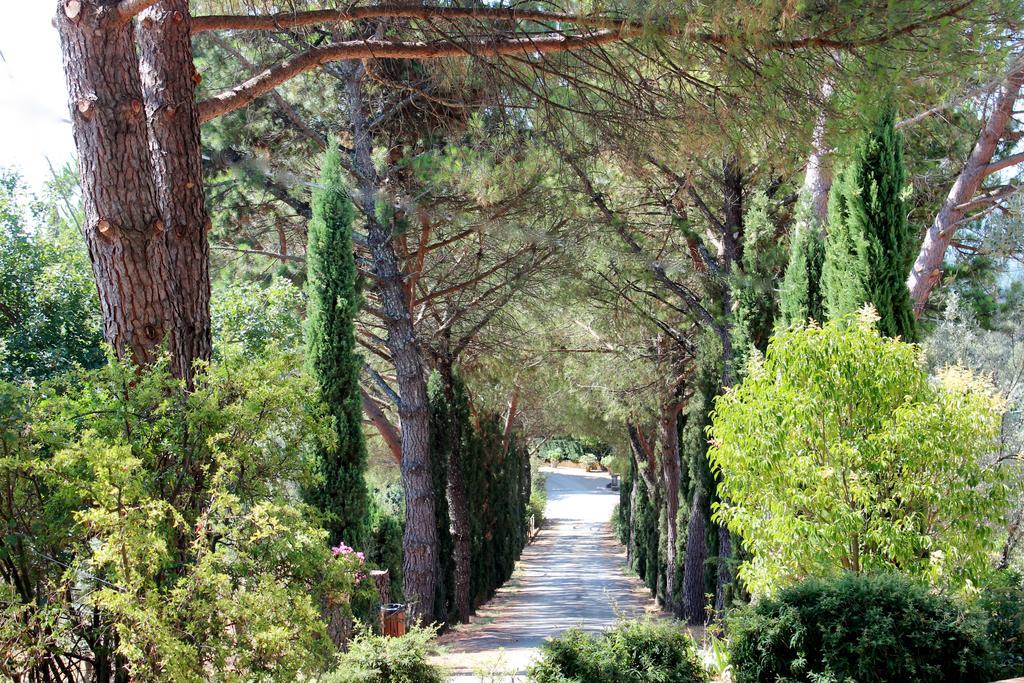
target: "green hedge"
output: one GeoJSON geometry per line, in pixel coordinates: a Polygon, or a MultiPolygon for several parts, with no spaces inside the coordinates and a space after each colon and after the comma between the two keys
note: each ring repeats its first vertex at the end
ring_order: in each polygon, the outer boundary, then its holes
{"type": "Polygon", "coordinates": [[[430,377],[428,391],[431,408],[431,443],[440,557],[442,561],[435,604],[435,615],[452,622],[455,614],[454,559],[446,494],[448,454],[456,447],[461,455],[470,515],[471,595],[473,608],[483,603],[511,576],[515,562],[527,540],[531,483],[531,469],[527,450],[513,434],[506,448],[503,421],[498,414],[480,412],[472,420],[466,388],[456,373],[447,393],[441,375],[435,371],[430,377]]]}
{"type": "Polygon", "coordinates": [[[929,593],[926,588],[896,575],[870,576],[847,574],[836,579],[811,579],[780,592],[776,598],[762,600],[756,606],[734,609],[728,620],[733,671],[736,683],[787,681],[812,683],[835,682],[875,683],[916,681],[983,682],[991,680],[991,655],[983,618],[966,611],[950,599],[929,593]]]}
{"type": "Polygon", "coordinates": [[[538,683],[703,683],[708,679],[697,658],[693,639],[675,622],[625,621],[600,634],[591,634],[578,629],[571,629],[542,645],[540,658],[528,671],[528,680],[538,683]]]}

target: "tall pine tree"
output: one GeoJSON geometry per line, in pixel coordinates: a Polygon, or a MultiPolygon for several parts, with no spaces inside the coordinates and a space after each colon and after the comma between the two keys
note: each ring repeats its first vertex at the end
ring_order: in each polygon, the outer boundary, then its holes
{"type": "Polygon", "coordinates": [[[828,318],[834,319],[858,310],[866,303],[872,303],[879,315],[879,330],[885,335],[914,342],[918,338],[906,281],[915,253],[914,236],[908,225],[902,194],[905,178],[900,137],[895,129],[895,111],[887,107],[861,142],[852,161],[844,169],[833,185],[829,208],[829,223],[822,277],[822,292],[828,318]]]}
{"type": "Polygon", "coordinates": [[[309,501],[324,513],[332,545],[341,541],[359,547],[365,542],[368,516],[368,496],[364,477],[367,456],[362,427],[361,393],[358,380],[363,362],[356,352],[354,323],[360,304],[352,238],[353,206],[342,177],[340,155],[335,144],[331,143],[323,159],[320,183],[313,195],[313,218],[308,228],[307,273],[308,307],[306,325],[307,362],[320,387],[321,396],[333,420],[337,443],[322,446],[318,454],[322,480],[308,494],[309,501]]]}

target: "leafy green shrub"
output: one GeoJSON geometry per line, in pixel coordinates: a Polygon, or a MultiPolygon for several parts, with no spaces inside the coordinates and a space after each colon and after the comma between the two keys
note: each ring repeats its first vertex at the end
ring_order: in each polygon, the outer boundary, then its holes
{"type": "Polygon", "coordinates": [[[698,683],[708,680],[697,658],[693,639],[676,624],[669,622],[639,621],[623,621],[611,629],[600,634],[590,634],[578,629],[570,629],[542,646],[540,659],[528,671],[528,679],[536,683],[646,683],[650,681],[669,683],[698,683]]]}
{"type": "Polygon", "coordinates": [[[339,658],[339,665],[334,671],[323,678],[323,683],[442,683],[445,679],[441,671],[426,661],[433,649],[431,641],[435,634],[434,629],[422,628],[411,628],[404,637],[392,638],[376,635],[366,628],[360,630],[350,643],[348,651],[339,658]]]}
{"type": "Polygon", "coordinates": [[[310,481],[312,441],[329,436],[321,407],[297,357],[266,356],[253,363],[233,355],[201,369],[190,394],[161,367],[139,368],[115,361],[95,371],[75,373],[30,388],[0,383],[0,526],[6,530],[0,539],[0,627],[0,678],[43,680],[55,665],[67,670],[88,659],[112,671],[111,678],[146,680],[156,670],[162,679],[186,682],[236,680],[290,681],[318,674],[330,665],[333,654],[320,605],[328,602],[341,610],[372,589],[356,552],[332,555],[324,532],[296,495],[297,485],[310,481]]]}
{"type": "Polygon", "coordinates": [[[587,471],[592,471],[598,469],[599,465],[597,458],[592,454],[586,453],[578,459],[579,464],[585,467],[587,471]]]}
{"type": "Polygon", "coordinates": [[[1013,572],[1002,572],[992,584],[987,586],[979,598],[977,606],[987,619],[987,639],[993,651],[993,670],[990,678],[997,679],[1011,678],[1024,675],[1024,578],[1013,572]]]}
{"type": "Polygon", "coordinates": [[[576,439],[571,437],[555,438],[548,442],[540,455],[545,461],[557,463],[561,461],[578,462],[584,454],[583,444],[576,439]]]}
{"type": "Polygon", "coordinates": [[[997,450],[1004,404],[988,381],[956,366],[940,373],[937,382],[930,382],[917,346],[879,336],[869,308],[858,317],[788,330],[774,337],[762,363],[753,362],[744,383],[715,400],[709,457],[721,480],[715,518],[741,537],[751,557],[738,568],[740,577],[753,594],[765,595],[802,577],[835,575],[847,569],[856,572],[896,571],[916,576],[937,586],[959,588],[970,582],[979,586],[991,570],[990,554],[1000,545],[997,531],[1008,506],[1008,467],[987,467],[983,458],[997,450]]]}
{"type": "Polygon", "coordinates": [[[987,681],[990,654],[983,619],[967,614],[949,599],[929,593],[925,587],[895,575],[857,575],[850,573],[835,579],[811,579],[791,587],[751,607],[738,608],[729,615],[727,629],[731,639],[731,657],[736,683],[749,683],[780,680],[811,683],[856,681],[860,683],[919,681],[987,681]]]}

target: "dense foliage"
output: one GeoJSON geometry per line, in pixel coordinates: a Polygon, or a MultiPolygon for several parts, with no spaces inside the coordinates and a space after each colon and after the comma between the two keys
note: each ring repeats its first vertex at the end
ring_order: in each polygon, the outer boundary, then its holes
{"type": "Polygon", "coordinates": [[[975,607],[986,620],[986,639],[992,650],[992,668],[991,679],[1007,679],[1020,676],[1024,671],[1024,578],[1019,573],[1011,571],[1003,571],[987,585],[985,591],[978,597],[975,607]]]}
{"type": "Polygon", "coordinates": [[[763,363],[754,367],[743,384],[716,401],[710,458],[722,478],[716,517],[741,537],[752,557],[739,568],[741,578],[753,592],[764,595],[800,577],[893,568],[941,585],[968,586],[981,580],[990,569],[990,555],[999,544],[994,525],[1007,510],[1006,470],[985,466],[984,455],[996,450],[1003,404],[987,383],[961,368],[949,368],[932,384],[922,367],[917,347],[880,336],[866,311],[861,317],[790,330],[774,337],[763,363]]]}
{"type": "Polygon", "coordinates": [[[695,645],[691,637],[683,630],[669,622],[639,621],[622,621],[613,628],[598,634],[588,633],[580,629],[570,629],[542,645],[540,658],[528,671],[529,680],[538,683],[645,683],[649,681],[663,681],[667,683],[703,683],[707,677],[695,654],[695,645]]]}
{"type": "Polygon", "coordinates": [[[447,463],[451,449],[458,448],[464,473],[470,526],[470,570],[471,604],[474,608],[487,600],[510,576],[527,538],[531,495],[531,471],[528,452],[513,435],[505,436],[501,419],[495,414],[478,415],[473,419],[465,386],[455,373],[449,394],[440,373],[434,372],[429,382],[432,423],[432,448],[436,507],[441,561],[435,611],[438,616],[452,618],[455,612],[455,567],[450,515],[447,498],[447,463]]]}
{"type": "Polygon", "coordinates": [[[306,361],[318,384],[321,397],[333,420],[335,440],[318,452],[321,474],[318,486],[309,492],[309,499],[324,513],[332,544],[342,541],[357,545],[364,544],[368,517],[368,494],[364,477],[367,455],[362,429],[362,407],[359,377],[362,371],[362,358],[356,353],[355,322],[360,305],[352,237],[354,211],[341,174],[341,159],[335,143],[331,144],[323,159],[320,183],[313,195],[313,218],[308,227],[307,270],[308,312],[305,323],[306,361]]]}
{"type": "Polygon", "coordinates": [[[75,368],[93,368],[104,363],[98,304],[87,257],[74,222],[81,219],[76,207],[63,204],[72,201],[75,178],[68,173],[55,178],[43,200],[30,198],[16,173],[0,169],[0,379],[11,381],[41,380],[75,368]]]}
{"type": "Polygon", "coordinates": [[[916,322],[912,310],[906,280],[916,252],[917,239],[907,221],[903,197],[905,178],[901,136],[895,131],[895,111],[885,107],[873,127],[865,134],[853,158],[837,176],[829,200],[829,217],[821,286],[827,317],[834,319],[853,314],[867,303],[873,305],[879,315],[878,328],[882,334],[913,342],[917,339],[916,322]]]}
{"type": "Polygon", "coordinates": [[[822,323],[826,320],[821,288],[821,278],[825,255],[822,230],[806,197],[799,199],[798,213],[791,235],[791,248],[789,260],[780,289],[780,323],[784,326],[804,323],[811,319],[822,323]]]}
{"type": "Polygon", "coordinates": [[[0,384],[0,476],[6,483],[0,498],[0,519],[7,531],[0,544],[3,599],[0,626],[6,675],[44,676],[52,667],[83,671],[86,666],[139,680],[293,680],[298,674],[320,671],[330,662],[332,648],[321,609],[346,609],[349,597],[370,589],[356,554],[331,555],[323,530],[314,524],[293,491],[296,484],[311,481],[310,452],[314,439],[330,437],[309,380],[294,369],[297,358],[283,355],[252,365],[232,356],[203,371],[190,395],[159,366],[144,370],[114,361],[99,370],[69,375],[31,388],[0,384]],[[178,463],[173,479],[165,475],[173,463],[178,463]]]}
{"type": "Polygon", "coordinates": [[[758,683],[783,680],[806,683],[852,681],[864,683],[895,683],[903,681],[956,681],[983,683],[990,680],[991,651],[1000,644],[988,642],[983,618],[967,613],[952,600],[930,593],[926,588],[894,575],[857,575],[848,573],[832,580],[812,579],[780,591],[778,595],[731,613],[729,621],[733,674],[737,683],[758,683]]]}

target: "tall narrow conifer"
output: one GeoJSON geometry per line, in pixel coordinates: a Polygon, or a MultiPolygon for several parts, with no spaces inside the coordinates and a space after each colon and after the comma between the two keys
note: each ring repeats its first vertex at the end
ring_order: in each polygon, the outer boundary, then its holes
{"type": "Polygon", "coordinates": [[[358,380],[363,361],[356,352],[354,323],[360,304],[352,238],[353,206],[341,174],[341,159],[336,145],[332,143],[323,157],[320,183],[313,195],[313,218],[308,228],[307,275],[308,307],[306,325],[307,362],[320,387],[321,396],[333,420],[336,444],[321,447],[318,455],[322,479],[307,498],[328,516],[327,526],[332,544],[342,541],[360,547],[365,540],[368,512],[368,498],[364,475],[367,457],[362,427],[362,407],[358,380]]]}
{"type": "Polygon", "coordinates": [[[821,278],[824,259],[824,244],[821,234],[821,226],[808,197],[801,196],[790,249],[790,258],[780,290],[780,324],[784,327],[812,320],[823,322],[825,318],[821,288],[821,278]]]}
{"type": "Polygon", "coordinates": [[[822,278],[822,291],[828,318],[834,319],[858,310],[866,303],[872,303],[879,315],[878,328],[885,335],[915,342],[917,333],[906,282],[916,246],[913,234],[908,225],[902,195],[905,178],[900,136],[895,129],[895,112],[886,108],[858,147],[854,159],[846,166],[833,186],[829,209],[829,221],[822,278]]]}

